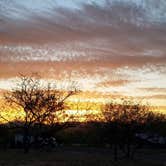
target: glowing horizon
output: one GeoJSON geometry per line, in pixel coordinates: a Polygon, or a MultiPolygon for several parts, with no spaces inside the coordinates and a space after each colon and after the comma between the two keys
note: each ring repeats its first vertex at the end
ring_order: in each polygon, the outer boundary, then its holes
{"type": "Polygon", "coordinates": [[[34,1],[30,0],[13,0],[9,1],[0,1],[0,99],[4,91],[14,88],[18,77],[20,73],[27,75],[34,73],[39,73],[43,82],[57,82],[58,86],[63,86],[68,84],[72,81],[76,82],[82,93],[72,100],[90,101],[95,103],[106,102],[112,99],[124,97],[130,97],[139,100],[143,100],[153,106],[158,107],[160,111],[166,113],[166,41],[165,37],[166,33],[166,4],[165,0],[161,0],[157,6],[155,0],[145,2],[141,0],[90,0],[86,1],[80,0],[75,1],[71,0],[66,1],[64,0],[45,0],[43,3],[39,0],[34,1]]]}

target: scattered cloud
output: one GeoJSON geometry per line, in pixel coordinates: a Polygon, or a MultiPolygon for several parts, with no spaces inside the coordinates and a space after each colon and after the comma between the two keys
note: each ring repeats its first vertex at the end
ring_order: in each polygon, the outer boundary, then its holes
{"type": "Polygon", "coordinates": [[[70,0],[66,1],[53,0],[46,0],[42,2],[39,0],[1,0],[0,5],[0,88],[5,89],[11,87],[13,83],[11,79],[17,77],[19,72],[29,75],[33,72],[38,72],[45,79],[53,79],[72,78],[79,82],[85,91],[93,91],[107,93],[118,93],[118,96],[128,95],[135,96],[148,96],[144,98],[159,99],[165,102],[165,95],[162,94],[165,92],[166,72],[166,41],[165,37],[166,31],[166,4],[165,0],[150,0],[145,1],[139,0],[103,0],[99,1],[91,0],[85,1],[81,0],[75,1],[70,0]]]}

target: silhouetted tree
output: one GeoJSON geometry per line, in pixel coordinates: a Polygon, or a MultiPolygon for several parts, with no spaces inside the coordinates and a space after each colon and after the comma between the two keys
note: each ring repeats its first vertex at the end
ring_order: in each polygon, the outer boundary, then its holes
{"type": "Polygon", "coordinates": [[[107,126],[107,135],[109,136],[111,144],[113,145],[114,149],[114,159],[117,160],[118,154],[118,147],[122,147],[121,148],[126,155],[127,159],[131,157],[134,151],[134,149],[133,148],[131,152],[131,146],[134,142],[135,140],[135,135],[138,130],[139,130],[141,126],[143,126],[148,123],[148,119],[150,118],[151,112],[149,109],[148,105],[143,105],[143,104],[126,99],[122,99],[119,103],[115,102],[112,102],[105,105],[103,109],[103,114],[105,118],[107,126]]]}
{"type": "Polygon", "coordinates": [[[38,125],[41,130],[42,124],[46,124],[50,123],[50,119],[53,118],[52,121],[60,115],[57,114],[61,114],[66,107],[65,101],[71,96],[75,94],[76,93],[76,89],[75,88],[68,91],[58,90],[57,90],[53,88],[48,83],[46,87],[42,87],[42,83],[39,77],[34,76],[30,77],[24,76],[22,75],[18,84],[17,88],[13,89],[12,91],[5,94],[5,97],[6,101],[19,110],[22,110],[24,113],[24,119],[20,119],[23,121],[24,141],[24,151],[26,154],[29,150],[29,146],[30,144],[29,139],[29,135],[30,129],[34,124],[38,124],[38,125]]]}

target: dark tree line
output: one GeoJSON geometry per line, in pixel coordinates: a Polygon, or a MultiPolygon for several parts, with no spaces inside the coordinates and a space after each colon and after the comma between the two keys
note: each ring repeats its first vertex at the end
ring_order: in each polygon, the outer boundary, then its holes
{"type": "MultiPolygon", "coordinates": [[[[14,108],[19,112],[23,112],[24,114],[23,119],[17,119],[13,122],[11,122],[0,114],[0,118],[8,122],[10,129],[15,128],[23,130],[23,140],[24,152],[27,153],[30,147],[30,141],[29,136],[34,128],[36,136],[40,135],[42,131],[46,129],[48,133],[52,134],[65,128],[70,126],[73,119],[75,121],[74,115],[70,115],[66,113],[66,109],[70,109],[68,105],[66,104],[66,100],[77,93],[78,91],[75,86],[71,85],[71,88],[67,90],[58,90],[49,84],[47,84],[43,87],[42,83],[39,77],[35,76],[29,77],[25,76],[21,76],[17,87],[11,91],[5,94],[6,105],[7,104],[14,108]]],[[[114,154],[114,159],[118,161],[119,155],[119,151],[124,154],[124,157],[129,158],[133,158],[136,151],[139,146],[139,142],[136,137],[136,133],[148,131],[149,132],[158,132],[164,135],[166,128],[166,116],[158,113],[154,113],[149,106],[140,102],[135,102],[134,100],[123,99],[119,102],[115,102],[113,101],[104,105],[102,108],[102,113],[104,117],[104,122],[98,122],[100,123],[92,122],[91,131],[94,129],[93,135],[98,139],[98,144],[102,143],[102,142],[110,144],[113,150],[114,154]]],[[[90,116],[94,115],[88,115],[87,119],[94,119],[90,116]]],[[[87,112],[91,109],[87,106],[87,112]]],[[[89,121],[85,119],[85,123],[89,123],[89,121]]],[[[79,112],[79,103],[78,104],[77,108],[79,112]]],[[[0,129],[4,132],[3,128],[0,129]]],[[[93,140],[94,138],[90,139],[93,140]]]]}
{"type": "Polygon", "coordinates": [[[150,131],[158,133],[157,129],[158,130],[160,129],[161,125],[166,126],[166,116],[162,114],[158,113],[154,113],[148,105],[143,104],[140,102],[136,102],[132,100],[125,99],[121,99],[121,100],[120,104],[115,102],[112,102],[105,105],[103,109],[103,114],[105,118],[106,122],[105,129],[105,135],[109,140],[114,150],[114,159],[117,160],[118,158],[118,150],[122,151],[125,155],[126,158],[133,158],[136,151],[139,147],[140,143],[136,137],[136,133],[150,131]],[[156,128],[157,130],[154,129],[156,128]]]}

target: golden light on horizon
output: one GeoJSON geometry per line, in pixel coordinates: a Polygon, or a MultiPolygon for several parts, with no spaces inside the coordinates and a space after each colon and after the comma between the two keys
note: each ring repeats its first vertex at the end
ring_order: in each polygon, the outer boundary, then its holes
{"type": "MultiPolygon", "coordinates": [[[[92,121],[103,121],[104,119],[102,112],[102,109],[105,104],[108,103],[112,101],[114,102],[115,101],[120,104],[121,98],[116,98],[116,100],[110,98],[106,100],[99,98],[99,100],[96,100],[96,96],[94,96],[95,98],[95,100],[88,100],[88,97],[84,99],[81,100],[80,96],[75,95],[73,99],[68,99],[68,102],[67,100],[66,104],[69,109],[64,110],[64,112],[59,112],[59,115],[57,116],[57,120],[61,122],[65,122],[66,121],[63,115],[64,114],[69,115],[67,116],[72,117],[66,120],[73,121],[83,122],[92,121]]],[[[6,123],[10,121],[20,121],[24,120],[25,113],[24,113],[23,109],[17,107],[13,108],[9,105],[3,100],[1,100],[0,109],[1,114],[0,115],[4,118],[0,118],[0,123],[6,123]]],[[[166,107],[158,106],[153,106],[149,105],[150,109],[150,111],[158,112],[162,113],[166,113],[166,107]]],[[[147,104],[146,102],[142,104],[147,104]]]]}

